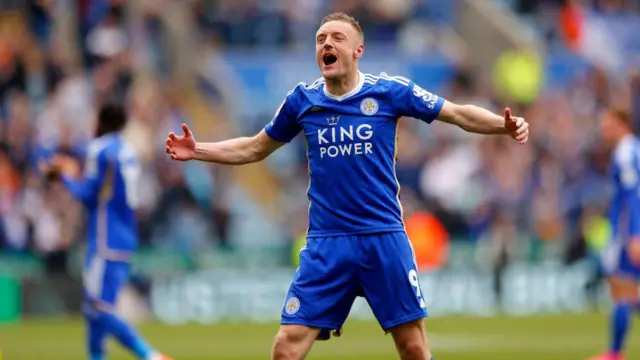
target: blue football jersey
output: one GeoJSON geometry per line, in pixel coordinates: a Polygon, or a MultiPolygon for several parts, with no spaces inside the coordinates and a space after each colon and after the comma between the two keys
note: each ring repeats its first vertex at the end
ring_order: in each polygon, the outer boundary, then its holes
{"type": "Polygon", "coordinates": [[[95,256],[108,260],[117,261],[129,261],[132,252],[136,250],[138,243],[137,225],[135,213],[135,209],[137,202],[137,187],[141,172],[139,162],[133,149],[123,141],[119,134],[108,134],[92,141],[89,145],[83,180],[78,180],[64,177],[63,182],[76,199],[82,202],[87,209],[89,218],[87,255],[89,259],[95,256]]]}
{"type": "Polygon", "coordinates": [[[308,192],[309,203],[309,224],[308,237],[321,237],[396,231],[403,231],[402,209],[399,197],[400,188],[395,173],[397,150],[397,132],[398,118],[402,116],[417,118],[429,123],[437,117],[444,103],[444,99],[425,90],[404,77],[389,76],[382,72],[379,76],[359,73],[359,82],[353,90],[341,96],[334,96],[326,90],[324,80],[320,78],[310,85],[301,83],[289,93],[277,111],[274,118],[265,128],[266,133],[275,140],[289,143],[298,133],[303,132],[306,139],[310,181],[308,192]]]}
{"type": "Polygon", "coordinates": [[[610,175],[614,190],[609,210],[609,217],[613,230],[613,235],[615,240],[624,242],[629,240],[631,237],[640,235],[640,140],[631,134],[620,141],[613,152],[612,159],[610,166],[610,175]]]}

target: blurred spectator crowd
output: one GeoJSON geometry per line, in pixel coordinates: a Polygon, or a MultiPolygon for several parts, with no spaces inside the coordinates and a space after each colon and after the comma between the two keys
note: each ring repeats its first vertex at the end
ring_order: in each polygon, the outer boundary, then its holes
{"type": "MultiPolygon", "coordinates": [[[[93,136],[94,116],[100,104],[110,101],[126,104],[132,121],[125,134],[137,149],[144,165],[143,205],[139,211],[142,245],[173,251],[191,252],[228,245],[234,216],[244,216],[229,189],[233,176],[228,168],[170,163],[162,151],[165,135],[183,122],[194,123],[193,96],[207,99],[207,111],[223,117],[229,112],[219,83],[200,81],[195,84],[197,96],[186,90],[190,83],[176,76],[176,41],[171,42],[168,26],[161,21],[162,1],[137,1],[139,18],[131,19],[131,2],[110,0],[78,1],[71,8],[47,0],[29,2],[5,1],[5,12],[0,14],[0,248],[5,253],[33,252],[52,262],[63,261],[68,248],[82,236],[83,213],[62,187],[38,175],[38,162],[57,152],[69,153],[82,161],[86,144],[93,136]]],[[[531,144],[519,146],[505,137],[477,137],[442,124],[427,125],[407,119],[401,120],[397,170],[407,217],[418,209],[435,213],[455,240],[480,243],[482,259],[493,259],[495,263],[525,257],[523,250],[554,243],[566,261],[586,255],[590,230],[601,218],[606,205],[608,151],[597,142],[597,112],[611,102],[630,109],[640,104],[640,83],[636,76],[614,77],[594,66],[564,87],[544,89],[533,101],[515,104],[497,95],[490,82],[467,65],[456,65],[455,74],[444,89],[434,89],[451,101],[480,105],[501,113],[506,105],[531,123],[531,144]]],[[[399,36],[414,22],[452,23],[453,11],[447,0],[292,0],[270,1],[248,0],[221,0],[213,1],[191,1],[188,16],[197,26],[196,42],[203,53],[226,47],[258,47],[293,46],[310,41],[322,14],[343,10],[357,17],[365,29],[368,44],[400,42],[399,36]]],[[[290,148],[297,156],[294,172],[278,173],[278,167],[271,167],[280,185],[287,221],[283,243],[301,235],[306,227],[307,165],[302,140],[290,148]]],[[[513,1],[520,11],[544,19],[550,5],[559,10],[565,1],[513,1]]],[[[234,135],[233,126],[217,128],[205,122],[205,132],[195,132],[200,139],[221,139],[234,135]]],[[[592,1],[602,11],[638,10],[637,1],[592,1]]]]}
{"type": "MultiPolygon", "coordinates": [[[[9,2],[0,14],[0,191],[0,253],[35,253],[54,266],[64,266],[68,249],[83,237],[83,211],[60,184],[41,177],[37,165],[55,153],[67,153],[82,162],[87,144],[94,136],[95,115],[100,105],[111,101],[127,106],[130,116],[130,123],[125,134],[138,151],[144,167],[143,186],[139,189],[143,203],[139,210],[140,230],[143,244],[174,250],[178,248],[187,250],[224,243],[225,211],[213,194],[205,209],[197,203],[192,191],[187,189],[184,168],[168,161],[161,151],[167,133],[189,120],[184,111],[185,98],[178,96],[181,88],[169,74],[162,49],[164,37],[156,32],[153,2],[145,2],[140,29],[126,16],[128,1],[80,1],[76,3],[45,1],[9,2]]],[[[189,171],[190,175],[217,178],[220,171],[198,168],[189,171]]]]}
{"type": "Polygon", "coordinates": [[[211,34],[216,42],[238,46],[274,46],[308,44],[316,32],[318,23],[324,15],[334,12],[345,12],[357,18],[365,32],[368,42],[376,43],[400,41],[403,33],[413,23],[422,21],[433,23],[452,21],[452,9],[451,2],[446,0],[287,0],[270,1],[248,0],[219,0],[217,1],[197,1],[194,9],[196,19],[204,34],[211,34]]]}

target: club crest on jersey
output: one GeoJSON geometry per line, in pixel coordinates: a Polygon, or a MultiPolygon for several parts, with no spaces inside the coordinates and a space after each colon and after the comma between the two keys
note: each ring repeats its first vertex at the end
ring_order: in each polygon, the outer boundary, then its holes
{"type": "Polygon", "coordinates": [[[329,125],[334,126],[338,124],[340,117],[341,116],[330,116],[332,117],[327,117],[326,119],[329,125]]]}
{"type": "Polygon", "coordinates": [[[376,114],[379,108],[379,105],[377,101],[373,98],[365,98],[361,103],[360,108],[363,114],[370,116],[376,114]]]}
{"type": "Polygon", "coordinates": [[[299,311],[300,307],[300,302],[298,298],[296,297],[292,297],[287,300],[285,307],[285,312],[289,315],[293,315],[297,313],[299,311]]]}

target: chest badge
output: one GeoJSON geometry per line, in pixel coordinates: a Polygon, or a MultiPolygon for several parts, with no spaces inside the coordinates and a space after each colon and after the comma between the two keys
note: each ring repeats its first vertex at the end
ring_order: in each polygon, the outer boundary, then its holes
{"type": "Polygon", "coordinates": [[[373,98],[366,98],[361,102],[360,107],[360,109],[362,113],[368,116],[372,116],[378,112],[379,106],[378,102],[373,98]]]}

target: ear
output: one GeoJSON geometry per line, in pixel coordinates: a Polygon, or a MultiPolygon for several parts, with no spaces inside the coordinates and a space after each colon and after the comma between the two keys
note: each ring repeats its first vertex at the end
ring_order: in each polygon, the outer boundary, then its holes
{"type": "Polygon", "coordinates": [[[362,57],[364,50],[364,46],[363,44],[359,44],[354,51],[354,58],[358,59],[361,57],[362,57]]]}

